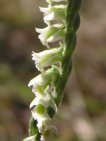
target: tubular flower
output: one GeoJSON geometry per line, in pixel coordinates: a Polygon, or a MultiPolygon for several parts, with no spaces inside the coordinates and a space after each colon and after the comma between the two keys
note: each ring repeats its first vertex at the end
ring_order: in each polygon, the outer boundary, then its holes
{"type": "Polygon", "coordinates": [[[72,54],[74,50],[76,43],[76,32],[79,27],[80,21],[79,15],[78,12],[80,8],[81,0],[45,0],[48,4],[47,8],[44,8],[40,7],[40,11],[44,13],[44,21],[47,25],[48,26],[42,29],[38,28],[35,28],[36,32],[40,33],[39,34],[38,38],[39,38],[42,44],[48,48],[48,49],[39,53],[32,52],[32,59],[35,63],[36,68],[40,71],[41,74],[40,74],[31,80],[28,85],[29,87],[32,86],[32,91],[35,95],[35,99],[31,102],[30,106],[32,114],[32,117],[30,122],[29,131],[31,137],[29,137],[23,141],[44,141],[48,138],[49,134],[53,133],[56,130],[52,124],[52,119],[56,113],[59,105],[60,105],[63,96],[63,92],[72,67],[72,54]],[[55,45],[59,47],[55,47],[51,49],[50,50],[51,45],[55,45]],[[55,43],[53,44],[50,43],[55,43]]]}
{"type": "Polygon", "coordinates": [[[51,83],[55,82],[59,72],[58,71],[56,68],[51,68],[53,69],[50,69],[44,72],[41,73],[43,74],[40,74],[31,80],[28,85],[29,87],[32,86],[32,91],[35,95],[36,96],[40,94],[40,95],[44,95],[45,93],[46,88],[48,88],[48,85],[51,83]]]}
{"type": "Polygon", "coordinates": [[[50,43],[60,40],[64,38],[64,31],[65,33],[64,26],[61,24],[54,24],[56,25],[51,25],[43,29],[36,28],[36,32],[40,33],[40,35],[38,37],[42,43],[44,45],[48,47],[48,43],[50,43]]]}
{"type": "Polygon", "coordinates": [[[55,64],[61,62],[63,58],[63,48],[61,47],[57,48],[55,48],[48,50],[43,51],[39,53],[37,53],[33,52],[32,56],[32,60],[36,61],[35,62],[36,67],[39,71],[43,71],[45,67],[47,67],[51,65],[51,64],[55,64]]]}
{"type": "Polygon", "coordinates": [[[47,23],[53,20],[62,20],[64,23],[66,20],[65,21],[66,17],[66,12],[67,6],[65,5],[56,5],[54,6],[50,6],[46,8],[44,8],[40,7],[40,11],[44,13],[44,18],[43,18],[45,23],[47,23]]]}
{"type": "Polygon", "coordinates": [[[37,126],[39,130],[39,132],[43,133],[44,135],[45,129],[49,128],[47,129],[50,129],[50,127],[52,127],[50,123],[51,123],[51,118],[49,116],[48,112],[48,108],[51,108],[55,113],[57,110],[57,108],[55,103],[48,94],[47,96],[46,94],[45,99],[41,96],[36,97],[32,102],[30,105],[30,107],[32,110],[32,116],[33,116],[36,121],[37,119],[37,126]]]}

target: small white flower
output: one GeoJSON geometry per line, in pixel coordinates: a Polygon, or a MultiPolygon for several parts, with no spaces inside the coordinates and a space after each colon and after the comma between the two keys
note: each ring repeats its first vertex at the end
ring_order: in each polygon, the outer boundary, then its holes
{"type": "Polygon", "coordinates": [[[49,125],[50,121],[49,123],[50,119],[49,116],[47,114],[43,115],[38,114],[36,111],[32,110],[32,115],[35,120],[37,120],[37,126],[39,130],[40,133],[43,133],[45,129],[45,127],[49,126],[50,124],[49,125]]]}
{"type": "Polygon", "coordinates": [[[52,43],[52,42],[60,40],[64,38],[64,33],[65,35],[64,31],[65,33],[64,28],[65,27],[61,24],[57,24],[53,25],[50,25],[47,27],[43,29],[36,28],[36,32],[40,33],[40,35],[38,36],[42,43],[44,45],[48,47],[49,47],[48,44],[48,43],[52,43]]]}
{"type": "Polygon", "coordinates": [[[51,120],[47,112],[47,108],[50,106],[54,109],[55,113],[57,111],[57,107],[53,99],[51,99],[50,95],[46,95],[45,97],[39,96],[38,96],[34,99],[30,105],[30,108],[34,108],[32,110],[32,115],[35,120],[37,120],[37,126],[39,130],[39,132],[44,134],[45,130],[46,129],[50,129],[51,124],[50,123],[51,120]]]}
{"type": "Polygon", "coordinates": [[[32,86],[32,92],[36,95],[34,96],[40,95],[38,94],[44,95],[46,87],[49,83],[51,81],[51,77],[48,78],[50,79],[46,78],[47,79],[43,78],[43,76],[44,75],[40,74],[34,78],[30,81],[28,85],[29,87],[32,86]]]}
{"type": "Polygon", "coordinates": [[[32,56],[32,60],[36,61],[35,62],[36,67],[39,71],[43,71],[44,69],[42,68],[49,66],[50,66],[58,62],[62,61],[63,55],[62,54],[63,48],[61,47],[59,48],[55,48],[48,50],[43,51],[39,53],[35,53],[33,52],[32,56]]]}
{"type": "Polygon", "coordinates": [[[47,81],[43,79],[41,74],[37,76],[30,81],[28,85],[29,87],[32,86],[32,92],[37,96],[39,93],[42,94],[47,82],[47,81]]]}
{"type": "MultiPolygon", "coordinates": [[[[32,107],[36,106],[40,104],[41,105],[45,107],[46,109],[49,105],[50,106],[56,111],[57,111],[57,108],[55,103],[53,99],[51,99],[50,95],[43,96],[45,97],[38,95],[40,96],[35,97],[35,98],[32,102],[31,101],[30,108],[34,108],[32,107]]],[[[36,107],[34,109],[34,111],[38,112],[35,110],[37,110],[36,107]]]]}
{"type": "Polygon", "coordinates": [[[35,95],[38,96],[40,93],[40,95],[44,95],[45,91],[47,87],[50,83],[55,81],[56,77],[57,77],[58,71],[57,69],[50,69],[44,72],[41,73],[43,74],[40,74],[31,80],[28,85],[29,87],[32,86],[32,90],[35,95]]]}
{"type": "Polygon", "coordinates": [[[65,21],[66,19],[66,12],[67,6],[65,5],[56,5],[54,6],[53,6],[45,8],[40,7],[40,11],[43,12],[44,12],[44,22],[47,23],[50,21],[55,20],[60,20],[65,21]]]}
{"type": "Polygon", "coordinates": [[[47,102],[48,98],[49,97],[45,96],[46,99],[45,99],[41,96],[36,96],[38,97],[34,97],[36,98],[31,102],[30,107],[31,108],[39,104],[41,104],[45,107],[49,106],[48,105],[48,100],[47,102]]]}

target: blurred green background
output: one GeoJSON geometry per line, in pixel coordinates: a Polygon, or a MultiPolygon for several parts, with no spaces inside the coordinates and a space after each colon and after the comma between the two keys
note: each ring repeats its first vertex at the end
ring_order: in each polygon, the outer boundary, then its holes
{"type": "MultiPolygon", "coordinates": [[[[80,28],[78,32],[77,48],[75,50],[73,57],[73,68],[66,87],[63,102],[60,108],[58,113],[55,117],[53,122],[57,127],[59,131],[58,137],[54,138],[53,141],[106,141],[106,0],[82,0],[82,6],[80,12],[81,17],[81,21],[80,28]]],[[[28,135],[28,124],[31,113],[29,107],[30,102],[33,100],[34,96],[30,88],[27,87],[28,81],[38,74],[37,70],[34,65],[31,59],[31,52],[34,51],[38,52],[46,48],[42,45],[38,39],[38,35],[33,28],[38,27],[42,28],[46,26],[43,22],[42,17],[42,13],[39,12],[39,6],[46,6],[45,1],[39,0],[0,0],[0,141],[20,141],[28,135]]]]}

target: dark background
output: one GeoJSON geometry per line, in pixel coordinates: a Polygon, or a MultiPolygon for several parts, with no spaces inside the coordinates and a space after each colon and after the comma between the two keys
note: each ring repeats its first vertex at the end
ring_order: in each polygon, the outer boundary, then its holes
{"type": "MultiPolygon", "coordinates": [[[[59,135],[52,141],[106,141],[106,0],[82,0],[82,7],[80,11],[81,19],[80,30],[79,28],[77,39],[77,46],[74,53],[73,58],[73,67],[72,72],[70,76],[65,90],[64,99],[58,113],[54,119],[54,125],[56,125],[59,131],[59,135]]],[[[47,5],[45,1],[39,0],[0,0],[0,141],[20,141],[28,135],[28,124],[31,113],[29,107],[30,102],[33,100],[34,96],[30,89],[27,85],[30,80],[38,74],[37,70],[34,65],[31,59],[31,54],[32,50],[38,52],[45,49],[40,42],[34,29],[35,27],[42,28],[46,26],[42,19],[42,14],[40,12],[38,7],[47,5]]]]}

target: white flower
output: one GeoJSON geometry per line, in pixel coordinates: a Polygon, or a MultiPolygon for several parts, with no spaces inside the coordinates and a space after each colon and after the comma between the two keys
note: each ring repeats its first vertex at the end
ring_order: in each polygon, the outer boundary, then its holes
{"type": "Polygon", "coordinates": [[[30,81],[28,85],[29,87],[32,86],[32,91],[36,96],[40,94],[43,95],[44,95],[46,87],[49,83],[51,81],[51,77],[47,78],[46,79],[44,75],[44,78],[42,74],[40,74],[34,78],[30,81]]]}
{"type": "Polygon", "coordinates": [[[47,82],[46,80],[48,79],[45,80],[43,79],[41,74],[37,76],[30,81],[28,85],[29,87],[32,86],[32,92],[37,96],[39,94],[45,93],[44,92],[44,90],[46,86],[47,82]]]}
{"type": "Polygon", "coordinates": [[[45,91],[47,87],[50,83],[55,81],[56,77],[57,77],[58,71],[56,68],[51,68],[53,69],[50,69],[44,72],[41,73],[43,74],[40,74],[31,80],[28,85],[29,87],[32,86],[32,90],[35,95],[38,96],[39,94],[44,95],[45,91]]]}
{"type": "Polygon", "coordinates": [[[44,69],[42,68],[49,66],[50,66],[58,62],[62,61],[63,55],[62,54],[63,48],[61,47],[59,48],[55,48],[48,50],[43,51],[39,53],[35,53],[33,52],[32,56],[32,60],[36,61],[35,62],[36,67],[39,71],[43,71],[44,69]]]}
{"type": "Polygon", "coordinates": [[[65,21],[66,19],[66,12],[67,6],[65,5],[57,5],[53,6],[45,8],[40,7],[40,11],[43,12],[44,12],[44,22],[47,23],[52,20],[60,20],[65,21]]]}
{"type": "Polygon", "coordinates": [[[39,96],[38,96],[34,99],[30,105],[30,108],[34,108],[32,110],[32,115],[35,120],[37,120],[37,126],[39,130],[40,133],[44,133],[45,129],[50,129],[51,123],[50,125],[50,120],[51,120],[47,112],[47,109],[49,106],[53,108],[55,112],[57,111],[57,107],[53,99],[51,99],[50,95],[46,95],[45,97],[39,96]]]}
{"type": "Polygon", "coordinates": [[[41,104],[45,107],[47,107],[49,103],[48,102],[50,98],[51,97],[45,96],[45,100],[42,96],[36,96],[38,97],[34,97],[36,98],[31,102],[30,107],[31,108],[39,104],[41,104]]]}
{"type": "Polygon", "coordinates": [[[40,33],[40,35],[38,36],[42,43],[44,45],[48,47],[49,47],[48,44],[49,43],[50,43],[60,40],[64,38],[64,33],[65,35],[64,31],[65,33],[64,28],[65,27],[61,24],[56,24],[54,25],[50,25],[47,27],[43,29],[36,28],[36,32],[40,33]]]}
{"type": "Polygon", "coordinates": [[[53,99],[50,98],[52,97],[48,94],[45,96],[44,97],[39,95],[40,96],[35,97],[35,99],[31,102],[30,107],[30,108],[34,108],[33,107],[36,106],[34,109],[34,111],[38,112],[39,114],[40,110],[39,112],[40,109],[39,108],[43,109],[44,110],[41,106],[41,105],[45,107],[46,108],[50,106],[56,111],[57,109],[56,105],[53,99]],[[38,106],[36,105],[40,105],[40,107],[36,107],[38,106]]]}

